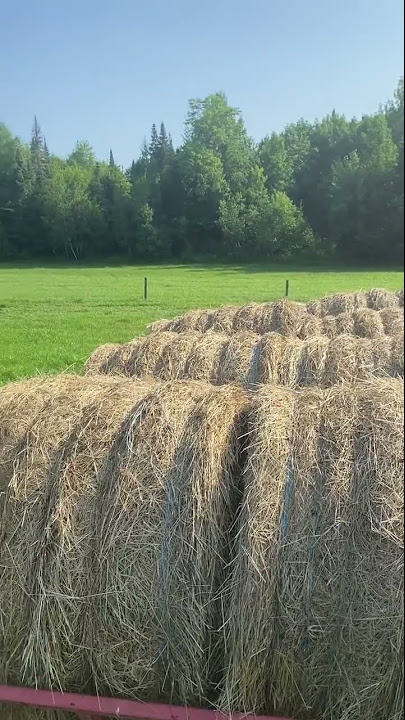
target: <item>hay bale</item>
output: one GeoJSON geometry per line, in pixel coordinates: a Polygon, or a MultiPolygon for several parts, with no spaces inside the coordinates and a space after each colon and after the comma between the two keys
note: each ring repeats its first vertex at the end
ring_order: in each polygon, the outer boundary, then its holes
{"type": "Polygon", "coordinates": [[[163,332],[161,331],[166,331],[168,326],[171,321],[172,320],[166,319],[159,319],[147,325],[147,331],[149,334],[154,333],[163,332]]]}
{"type": "Polygon", "coordinates": [[[211,311],[207,323],[206,329],[225,334],[232,334],[233,330],[233,325],[235,316],[239,309],[238,306],[226,305],[211,311]]]}
{"type": "MultiPolygon", "coordinates": [[[[96,378],[64,377],[50,381],[51,398],[37,413],[14,449],[13,463],[9,465],[4,495],[0,542],[0,678],[7,683],[80,690],[91,673],[84,640],[83,613],[87,596],[85,559],[89,540],[89,517],[97,473],[128,411],[151,387],[150,383],[127,384],[124,380],[101,376],[96,378]]],[[[16,401],[24,389],[20,384],[15,389],[16,401]]]]}
{"type": "Polygon", "coordinates": [[[126,375],[130,377],[135,377],[156,376],[158,364],[165,349],[172,341],[176,335],[170,331],[165,331],[146,336],[127,345],[126,349],[123,350],[123,361],[126,375]]]}
{"type": "Polygon", "coordinates": [[[249,371],[254,351],[259,338],[255,333],[248,331],[243,332],[239,332],[228,338],[224,344],[217,368],[216,381],[219,385],[232,383],[244,385],[249,382],[249,371]]]}
{"type": "Polygon", "coordinates": [[[319,317],[324,317],[328,315],[335,316],[344,313],[352,313],[357,310],[367,307],[367,295],[363,292],[355,292],[353,293],[341,293],[328,295],[321,299],[309,302],[306,306],[307,312],[319,317]]]}
{"type": "Polygon", "coordinates": [[[353,315],[353,333],[356,337],[371,338],[378,338],[385,334],[382,319],[380,312],[368,308],[355,312],[353,315]]]}
{"type": "Polygon", "coordinates": [[[399,299],[397,293],[383,289],[378,288],[376,289],[371,289],[367,294],[367,307],[374,310],[381,310],[385,308],[393,307],[397,307],[399,299]]]}
{"type": "Polygon", "coordinates": [[[85,375],[102,374],[112,374],[117,366],[117,360],[114,355],[121,352],[121,345],[119,344],[108,343],[100,346],[94,350],[87,360],[85,366],[85,375]]]}
{"type": "Polygon", "coordinates": [[[231,387],[215,388],[197,383],[178,383],[161,386],[138,406],[129,419],[100,478],[95,506],[92,587],[92,606],[88,624],[91,637],[92,665],[98,687],[115,694],[196,704],[211,696],[223,658],[224,597],[219,595],[229,557],[229,530],[233,521],[232,497],[238,476],[238,439],[242,434],[246,397],[241,391],[231,387]]]}
{"type": "Polygon", "coordinates": [[[247,398],[240,389],[229,387],[219,389],[203,383],[176,383],[155,385],[102,377],[78,378],[67,396],[55,393],[51,412],[40,411],[17,453],[9,480],[0,547],[0,681],[129,695],[133,697],[176,699],[185,703],[209,701],[222,668],[226,599],[220,592],[230,559],[229,546],[239,482],[240,440],[244,433],[247,398]]]}
{"type": "Polygon", "coordinates": [[[222,706],[303,718],[349,718],[353,720],[399,720],[403,712],[401,685],[403,623],[402,602],[403,570],[403,382],[378,380],[369,384],[335,387],[332,391],[310,390],[296,392],[269,387],[262,388],[256,395],[249,425],[249,441],[243,502],[237,532],[238,542],[234,570],[229,582],[231,598],[226,679],[223,686],[222,706]]]}
{"type": "Polygon", "coordinates": [[[255,303],[249,303],[238,308],[233,318],[232,331],[235,332],[250,330],[256,332],[260,332],[263,310],[263,304],[255,303]]]}
{"type": "Polygon", "coordinates": [[[203,334],[201,332],[191,343],[187,343],[185,348],[186,360],[184,366],[184,372],[182,377],[199,380],[204,380],[217,383],[219,368],[224,347],[228,339],[226,335],[217,333],[208,332],[203,334]]]}
{"type": "Polygon", "coordinates": [[[380,314],[384,328],[386,334],[391,336],[395,335],[404,331],[404,313],[403,308],[397,307],[389,307],[381,310],[380,314]]]}
{"type": "MultiPolygon", "coordinates": [[[[180,333],[170,333],[170,337],[169,341],[165,343],[155,365],[155,372],[156,376],[163,380],[185,379],[186,375],[186,366],[189,355],[196,344],[200,342],[202,334],[195,331],[180,333]]],[[[147,349],[141,348],[141,353],[147,353],[147,349]]]]}
{"type": "Polygon", "coordinates": [[[167,331],[179,333],[192,330],[205,331],[210,314],[210,311],[205,309],[194,309],[170,321],[166,328],[167,331]]]}

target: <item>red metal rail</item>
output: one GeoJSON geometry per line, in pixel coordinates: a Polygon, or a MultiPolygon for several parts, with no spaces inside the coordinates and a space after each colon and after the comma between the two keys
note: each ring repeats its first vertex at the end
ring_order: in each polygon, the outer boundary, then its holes
{"type": "Polygon", "coordinates": [[[85,695],[45,690],[38,690],[22,687],[0,686],[0,702],[17,705],[30,706],[34,708],[62,710],[74,713],[82,719],[90,720],[110,716],[135,720],[245,720],[250,718],[256,720],[284,720],[281,718],[276,718],[268,716],[256,716],[239,713],[226,714],[212,709],[202,709],[153,703],[146,703],[137,701],[85,695]]]}

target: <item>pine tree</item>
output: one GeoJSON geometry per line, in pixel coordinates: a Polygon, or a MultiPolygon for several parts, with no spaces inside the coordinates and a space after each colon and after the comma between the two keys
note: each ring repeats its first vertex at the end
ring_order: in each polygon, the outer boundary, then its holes
{"type": "Polygon", "coordinates": [[[115,167],[115,163],[113,153],[113,152],[110,148],[109,159],[109,166],[111,167],[115,167]]]}

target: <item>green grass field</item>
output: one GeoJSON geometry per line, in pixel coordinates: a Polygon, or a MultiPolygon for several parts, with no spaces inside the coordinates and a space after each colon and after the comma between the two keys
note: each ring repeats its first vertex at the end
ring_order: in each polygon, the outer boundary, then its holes
{"type": "Polygon", "coordinates": [[[399,271],[379,271],[307,269],[275,266],[121,266],[99,267],[86,266],[46,267],[17,267],[0,265],[0,382],[38,374],[63,370],[80,371],[86,358],[95,347],[106,342],[124,342],[144,332],[147,324],[159,318],[169,318],[195,307],[213,307],[226,303],[273,300],[283,296],[286,278],[290,279],[290,298],[298,300],[307,300],[330,293],[382,287],[394,290],[403,288],[403,274],[399,271]],[[146,275],[149,280],[149,301],[143,301],[143,280],[146,275]]]}

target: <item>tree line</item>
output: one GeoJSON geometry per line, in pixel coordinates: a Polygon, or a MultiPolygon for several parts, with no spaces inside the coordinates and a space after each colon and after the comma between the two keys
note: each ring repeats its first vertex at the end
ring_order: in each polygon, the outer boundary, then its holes
{"type": "Polygon", "coordinates": [[[127,170],[117,165],[111,150],[108,162],[97,160],[88,141],[79,141],[66,160],[51,154],[36,118],[30,144],[22,143],[4,124],[0,125],[0,259],[24,259],[42,257],[84,259],[119,256],[142,260],[216,258],[239,260],[321,258],[352,262],[374,262],[395,263],[403,261],[404,213],[404,86],[402,77],[391,101],[374,114],[350,120],[334,111],[321,120],[312,123],[301,119],[255,144],[247,133],[240,111],[230,106],[222,93],[190,101],[182,145],[175,149],[164,124],[152,127],[149,143],[145,141],[139,156],[127,170]]]}

